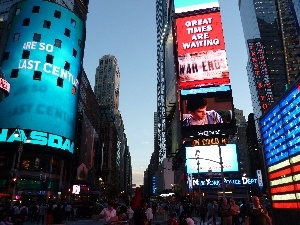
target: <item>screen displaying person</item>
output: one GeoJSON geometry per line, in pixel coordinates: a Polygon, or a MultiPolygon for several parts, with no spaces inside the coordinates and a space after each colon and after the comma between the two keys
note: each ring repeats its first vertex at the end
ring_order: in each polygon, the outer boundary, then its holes
{"type": "Polygon", "coordinates": [[[206,110],[207,108],[207,103],[206,99],[202,98],[193,98],[188,100],[187,101],[187,108],[190,113],[190,115],[183,120],[183,126],[201,125],[212,124],[223,123],[222,117],[214,110],[206,110]]]}

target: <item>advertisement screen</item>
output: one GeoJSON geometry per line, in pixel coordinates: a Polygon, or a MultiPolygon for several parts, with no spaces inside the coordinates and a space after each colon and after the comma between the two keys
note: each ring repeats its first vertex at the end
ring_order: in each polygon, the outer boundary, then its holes
{"type": "Polygon", "coordinates": [[[57,4],[46,1],[23,1],[17,4],[17,13],[11,22],[11,27],[1,66],[4,73],[10,85],[10,96],[1,102],[0,113],[0,128],[13,129],[17,127],[21,129],[31,130],[58,136],[74,141],[79,85],[79,75],[81,71],[81,64],[83,56],[85,28],[83,22],[73,13],[67,9],[57,4]]]}
{"type": "Polygon", "coordinates": [[[260,123],[264,148],[265,159],[267,167],[268,177],[270,181],[270,191],[272,200],[273,208],[288,208],[299,209],[299,203],[300,198],[298,194],[300,190],[300,132],[299,128],[300,124],[300,86],[298,82],[266,115],[261,118],[260,123]]]}
{"type": "Polygon", "coordinates": [[[197,136],[206,135],[207,133],[210,135],[218,135],[222,133],[227,134],[234,133],[235,122],[234,121],[234,115],[232,93],[230,86],[220,86],[216,87],[208,87],[195,89],[185,90],[181,90],[181,96],[180,101],[181,109],[182,137],[197,136]]]}
{"type": "Polygon", "coordinates": [[[219,7],[219,5],[218,0],[174,0],[174,3],[175,13],[180,13],[189,12],[197,10],[211,8],[215,7],[219,7]]]}
{"type": "MultiPolygon", "coordinates": [[[[199,159],[199,173],[207,173],[210,169],[212,173],[217,172],[221,172],[220,158],[219,151],[219,145],[211,145],[209,146],[202,146],[186,147],[186,159],[187,173],[190,174],[194,173],[198,173],[198,157],[199,159]]],[[[237,152],[235,144],[228,144],[225,146],[220,146],[223,165],[223,172],[237,172],[239,171],[238,167],[237,152]]]]}
{"type": "Polygon", "coordinates": [[[220,12],[214,12],[205,14],[180,18],[176,18],[177,46],[178,56],[179,88],[182,89],[213,85],[221,85],[230,83],[227,59],[220,12]]]}

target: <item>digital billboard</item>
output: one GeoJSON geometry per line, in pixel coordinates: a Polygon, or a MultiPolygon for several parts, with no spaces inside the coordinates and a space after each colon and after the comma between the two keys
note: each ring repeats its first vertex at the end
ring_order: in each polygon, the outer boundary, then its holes
{"type": "Polygon", "coordinates": [[[212,135],[231,134],[235,133],[235,128],[234,109],[232,96],[232,92],[230,86],[224,85],[225,86],[211,87],[206,87],[195,89],[189,89],[181,90],[180,95],[181,119],[182,129],[182,136],[185,137],[207,136],[212,135]]]}
{"type": "Polygon", "coordinates": [[[227,59],[220,12],[218,11],[204,14],[184,17],[176,19],[176,29],[178,61],[179,87],[180,89],[184,89],[198,87],[213,85],[222,85],[230,83],[227,59]]]}
{"type": "Polygon", "coordinates": [[[19,128],[25,130],[40,132],[47,135],[57,136],[63,139],[74,141],[79,85],[85,38],[85,24],[73,13],[67,9],[57,4],[52,3],[48,1],[23,1],[16,4],[11,10],[15,10],[15,15],[10,22],[10,31],[1,66],[6,76],[11,88],[10,96],[1,103],[0,112],[0,128],[11,129],[19,128]]]}
{"type": "Polygon", "coordinates": [[[261,130],[264,149],[265,162],[267,166],[268,177],[270,184],[270,193],[271,195],[273,208],[283,208],[300,209],[300,130],[300,86],[298,82],[274,107],[261,118],[260,123],[261,130]]]}
{"type": "MultiPolygon", "coordinates": [[[[198,157],[199,159],[199,173],[207,173],[210,169],[212,173],[221,172],[220,158],[219,153],[219,145],[211,145],[209,146],[200,146],[186,147],[186,165],[188,174],[198,173],[198,157]]],[[[239,170],[238,165],[236,144],[229,144],[221,146],[221,153],[223,165],[223,172],[238,172],[239,170]]]]}
{"type": "Polygon", "coordinates": [[[6,80],[3,72],[0,66],[0,102],[6,97],[9,95],[10,89],[10,85],[6,80]]]}
{"type": "Polygon", "coordinates": [[[219,7],[219,5],[218,0],[174,0],[174,2],[175,14],[180,13],[189,12],[204,9],[219,7]]]}
{"type": "Polygon", "coordinates": [[[248,40],[248,45],[249,53],[252,65],[254,75],[254,79],[255,81],[261,108],[262,112],[266,112],[270,105],[274,103],[273,95],[269,78],[269,74],[267,66],[266,59],[263,46],[260,39],[256,39],[252,40],[248,40]]]}

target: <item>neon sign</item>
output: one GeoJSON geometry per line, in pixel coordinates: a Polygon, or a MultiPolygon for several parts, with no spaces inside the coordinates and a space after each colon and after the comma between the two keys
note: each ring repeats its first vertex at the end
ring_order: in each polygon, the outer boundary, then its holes
{"type": "MultiPolygon", "coordinates": [[[[47,146],[64,150],[68,151],[72,153],[74,152],[74,143],[68,139],[58,135],[51,134],[44,132],[34,131],[30,131],[29,135],[30,139],[31,139],[30,144],[47,146]]],[[[20,129],[18,130],[20,133],[19,137],[14,137],[16,136],[12,133],[10,136],[8,132],[10,130],[8,129],[1,129],[0,134],[0,142],[6,142],[10,143],[16,141],[22,142],[26,143],[26,136],[25,131],[20,129]]]]}

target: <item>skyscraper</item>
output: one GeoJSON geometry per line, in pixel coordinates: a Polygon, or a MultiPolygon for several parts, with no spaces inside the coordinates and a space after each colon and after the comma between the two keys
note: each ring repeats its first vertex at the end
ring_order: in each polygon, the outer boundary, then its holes
{"type": "Polygon", "coordinates": [[[244,35],[248,48],[249,60],[247,66],[247,72],[252,101],[253,110],[256,120],[283,94],[287,86],[293,83],[299,76],[298,74],[300,63],[297,51],[299,48],[299,42],[298,38],[299,24],[297,18],[296,11],[292,0],[273,0],[269,1],[247,0],[239,0],[239,6],[244,35]]]}
{"type": "Polygon", "coordinates": [[[96,68],[95,83],[94,91],[98,101],[99,105],[103,107],[108,107],[112,116],[118,114],[119,102],[119,98],[120,76],[120,72],[117,60],[115,56],[111,55],[104,55],[99,61],[99,66],[96,68]]]}

